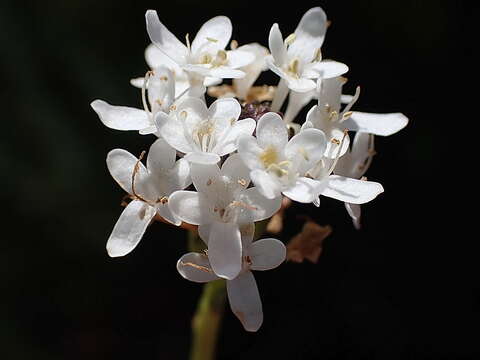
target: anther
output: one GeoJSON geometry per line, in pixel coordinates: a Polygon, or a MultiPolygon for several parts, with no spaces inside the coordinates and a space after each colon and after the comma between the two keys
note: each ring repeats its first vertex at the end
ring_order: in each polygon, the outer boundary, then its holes
{"type": "Polygon", "coordinates": [[[284,40],[284,44],[287,46],[291,45],[295,40],[296,39],[296,35],[297,34],[293,33],[291,34],[284,40]]]}

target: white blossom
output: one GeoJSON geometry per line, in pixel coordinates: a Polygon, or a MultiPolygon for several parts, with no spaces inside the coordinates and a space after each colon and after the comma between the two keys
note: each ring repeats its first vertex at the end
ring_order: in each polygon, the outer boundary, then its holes
{"type": "Polygon", "coordinates": [[[160,22],[156,11],[148,10],[145,15],[146,19],[147,31],[152,42],[183,69],[189,73],[190,96],[201,96],[205,93],[204,81],[206,77],[221,78],[240,78],[246,76],[244,72],[237,69],[247,65],[255,59],[251,53],[238,50],[224,51],[232,35],[232,25],[230,19],[224,16],[217,16],[204,23],[191,43],[187,34],[186,39],[186,45],[181,42],[160,22]]]}
{"type": "Polygon", "coordinates": [[[140,109],[122,106],[113,106],[102,100],[94,100],[91,104],[91,106],[97,114],[104,125],[110,128],[118,130],[137,130],[142,134],[151,134],[157,131],[154,120],[157,113],[162,112],[169,113],[175,100],[175,80],[172,71],[166,67],[160,66],[154,71],[149,72],[142,85],[142,99],[144,110],[140,109]],[[146,95],[147,93],[150,109],[147,103],[146,95]]]}
{"type": "Polygon", "coordinates": [[[247,188],[250,182],[249,171],[238,155],[231,155],[224,163],[221,169],[216,165],[192,164],[191,171],[192,180],[197,191],[178,191],[172,194],[169,202],[171,210],[182,220],[189,224],[199,225],[198,231],[201,238],[208,243],[208,252],[213,271],[219,276],[228,279],[234,279],[242,269],[242,263],[241,234],[240,229],[253,223],[269,218],[281,207],[281,197],[270,199],[263,197],[255,187],[247,188]]]}
{"type": "Polygon", "coordinates": [[[249,169],[251,179],[265,197],[270,198],[278,197],[281,193],[295,201],[306,203],[311,202],[318,197],[320,182],[304,176],[306,172],[316,164],[322,158],[326,144],[325,135],[321,131],[314,129],[306,130],[294,136],[289,142],[286,125],[278,114],[271,112],[265,114],[259,119],[256,130],[256,137],[250,136],[243,136],[238,139],[238,152],[249,169]]]}
{"type": "Polygon", "coordinates": [[[193,163],[214,164],[220,161],[220,157],[231,153],[236,150],[236,143],[239,136],[243,135],[252,134],[255,128],[255,121],[251,119],[237,120],[241,112],[241,107],[237,100],[230,98],[217,99],[208,109],[204,102],[197,98],[189,97],[179,103],[176,109],[172,114],[158,113],[156,120],[160,135],[173,147],[180,152],[185,153],[185,158],[193,163]]]}
{"type": "MultiPolygon", "coordinates": [[[[259,329],[263,321],[263,316],[262,303],[256,282],[251,270],[262,271],[272,269],[278,266],[285,260],[286,254],[286,249],[282,242],[276,239],[270,238],[263,239],[252,242],[252,236],[242,236],[243,245],[242,256],[242,270],[235,278],[226,281],[226,285],[229,302],[232,311],[237,317],[247,331],[255,332],[259,329]]],[[[177,261],[177,269],[181,276],[188,280],[201,283],[212,281],[219,279],[213,270],[209,259],[211,255],[190,252],[184,255],[177,261]]]]}
{"type": "Polygon", "coordinates": [[[192,183],[189,174],[190,169],[188,162],[182,159],[175,162],[175,150],[161,139],[157,139],[151,146],[148,154],[146,167],[134,156],[125,150],[115,149],[109,152],[106,162],[109,172],[117,182],[130,196],[132,200],[126,207],[115,225],[107,243],[108,254],[113,257],[123,256],[129,253],[137,246],[150,222],[157,213],[167,221],[175,225],[180,225],[181,221],[170,209],[168,201],[170,194],[177,190],[184,189],[192,183]]]}

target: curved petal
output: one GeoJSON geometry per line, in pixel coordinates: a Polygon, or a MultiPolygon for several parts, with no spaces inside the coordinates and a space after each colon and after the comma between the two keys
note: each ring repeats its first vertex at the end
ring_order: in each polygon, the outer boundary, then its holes
{"type": "Polygon", "coordinates": [[[229,68],[231,67],[225,66],[219,66],[213,68],[208,71],[207,76],[214,77],[214,78],[233,79],[241,78],[245,77],[245,72],[240,70],[229,68]]]}
{"type": "Polygon", "coordinates": [[[132,183],[135,167],[137,167],[137,172],[135,175],[135,189],[136,193],[143,193],[143,185],[148,177],[148,173],[145,167],[137,158],[127,151],[122,149],[114,149],[109,152],[106,159],[107,167],[112,177],[127,193],[132,194],[132,183]]]}
{"type": "Polygon", "coordinates": [[[151,41],[162,51],[178,64],[183,64],[188,53],[187,47],[182,43],[161,23],[155,10],[147,10],[145,15],[147,31],[151,41]]]}
{"type": "Polygon", "coordinates": [[[360,219],[361,215],[361,207],[359,204],[355,204],[345,203],[345,205],[347,212],[350,216],[352,219],[353,225],[358,231],[361,227],[360,219]]]}
{"type": "Polygon", "coordinates": [[[238,186],[239,189],[246,189],[250,182],[250,169],[246,166],[241,157],[238,153],[237,154],[233,154],[228,157],[223,164],[221,170],[221,174],[229,178],[233,186],[238,186]]]}
{"type": "Polygon", "coordinates": [[[155,122],[159,133],[162,138],[171,146],[175,149],[183,153],[191,152],[196,150],[188,133],[180,120],[166,114],[160,111],[155,118],[155,122]]]}
{"type": "Polygon", "coordinates": [[[201,52],[217,53],[216,51],[225,49],[231,37],[232,31],[232,25],[230,19],[225,16],[217,16],[204,23],[196,35],[191,45],[191,51],[195,54],[201,52]]]}
{"type": "Polygon", "coordinates": [[[160,216],[167,221],[172,224],[176,226],[180,226],[182,222],[181,219],[176,216],[170,209],[168,203],[162,204],[161,203],[157,205],[157,211],[160,216]]]}
{"type": "Polygon", "coordinates": [[[260,327],[263,321],[263,315],[262,304],[256,282],[253,275],[250,271],[246,271],[233,280],[227,282],[227,292],[230,305],[232,311],[240,321],[247,331],[256,332],[260,327]]]}
{"type": "Polygon", "coordinates": [[[151,126],[148,114],[142,110],[134,108],[122,106],[113,106],[102,100],[94,100],[90,105],[97,114],[104,125],[115,130],[140,130],[151,126]]]}
{"type": "Polygon", "coordinates": [[[274,146],[277,150],[284,149],[288,141],[288,133],[287,128],[284,122],[280,116],[276,113],[272,112],[268,112],[261,117],[258,121],[256,131],[256,135],[259,146],[265,149],[270,146],[274,146]]]}
{"type": "Polygon", "coordinates": [[[320,7],[316,7],[309,10],[304,14],[295,31],[296,38],[290,46],[289,45],[288,53],[298,57],[307,62],[309,62],[313,60],[317,51],[322,46],[326,32],[327,26],[327,18],[325,12],[320,7]]]}
{"type": "Polygon", "coordinates": [[[107,242],[106,248],[110,257],[118,257],[123,256],[131,252],[137,245],[140,241],[146,229],[156,212],[156,209],[143,202],[138,200],[134,200],[129,203],[120,216],[107,242]]]}
{"type": "Polygon", "coordinates": [[[210,106],[208,112],[211,119],[218,119],[216,118],[224,119],[228,119],[233,121],[237,120],[240,115],[241,111],[241,107],[237,99],[231,98],[222,98],[213,102],[210,106]]]}
{"type": "Polygon", "coordinates": [[[322,195],[353,204],[362,204],[373,200],[376,196],[384,191],[384,190],[381,184],[376,182],[360,180],[354,179],[336,175],[331,175],[326,182],[328,186],[320,193],[322,195]]]}
{"type": "Polygon", "coordinates": [[[155,174],[160,175],[164,173],[166,169],[171,169],[175,165],[176,153],[175,149],[168,144],[163,138],[159,138],[151,145],[148,153],[147,160],[147,168],[149,172],[155,174]]]}
{"type": "Polygon", "coordinates": [[[285,260],[286,256],[286,248],[284,244],[280,241],[276,239],[272,238],[267,238],[265,239],[261,239],[252,243],[248,250],[248,253],[252,262],[251,267],[252,270],[269,270],[277,267],[285,260]]]}
{"type": "Polygon", "coordinates": [[[208,119],[209,115],[209,112],[204,102],[198,98],[192,97],[187,97],[177,105],[177,112],[176,110],[178,120],[183,121],[187,129],[191,132],[194,128],[196,126],[203,121],[208,119]]]}
{"type": "Polygon", "coordinates": [[[255,129],[256,123],[253,119],[248,118],[237,121],[236,120],[223,138],[222,138],[220,143],[215,146],[214,151],[221,156],[231,153],[237,149],[237,145],[239,137],[245,136],[252,135],[255,129]]]}
{"type": "Polygon", "coordinates": [[[269,37],[269,48],[274,60],[274,63],[278,66],[282,66],[286,62],[287,52],[286,48],[284,44],[283,38],[277,23],[276,23],[271,26],[269,37]]]}
{"type": "Polygon", "coordinates": [[[281,196],[278,196],[272,199],[268,198],[261,194],[258,188],[253,187],[240,192],[238,199],[244,208],[241,213],[239,221],[243,223],[255,222],[267,219],[269,218],[279,210],[281,206],[281,196]]]}
{"type": "Polygon", "coordinates": [[[278,197],[281,193],[281,187],[280,183],[270,176],[265,170],[255,169],[250,172],[250,176],[252,181],[258,189],[259,192],[264,196],[269,199],[273,199],[278,197]]]}
{"type": "Polygon", "coordinates": [[[303,76],[311,78],[317,78],[319,77],[323,79],[327,79],[337,77],[342,75],[346,73],[349,69],[347,65],[339,62],[328,60],[318,62],[314,63],[308,69],[308,74],[304,72],[303,76]]]}
{"type": "Polygon", "coordinates": [[[287,82],[288,86],[290,90],[302,93],[308,92],[313,90],[316,88],[316,84],[313,80],[305,78],[294,78],[290,76],[285,78],[287,82]]]}
{"type": "Polygon", "coordinates": [[[298,170],[302,175],[311,168],[323,157],[326,147],[326,137],[322,130],[314,129],[305,129],[298,134],[292,137],[286,146],[285,151],[285,155],[287,158],[292,160],[297,159],[301,159],[301,164],[296,165],[298,170]]]}
{"type": "Polygon", "coordinates": [[[165,66],[171,70],[176,74],[180,74],[182,71],[180,66],[154,44],[149,44],[145,50],[144,56],[147,64],[151,69],[155,69],[161,66],[165,66]]]}
{"type": "Polygon", "coordinates": [[[189,152],[184,156],[184,160],[185,159],[192,163],[203,164],[207,165],[212,164],[217,164],[220,160],[220,156],[216,154],[207,152],[189,152]]]}
{"type": "Polygon", "coordinates": [[[149,78],[148,83],[148,99],[153,113],[160,111],[168,112],[175,99],[175,80],[173,72],[163,65],[154,70],[154,75],[149,78]]]}
{"type": "Polygon", "coordinates": [[[205,254],[201,253],[190,252],[182,256],[177,262],[177,269],[181,276],[186,279],[194,282],[203,283],[213,281],[219,279],[215,274],[211,268],[208,258],[205,254]]]}
{"type": "Polygon", "coordinates": [[[193,163],[195,164],[191,164],[191,177],[194,185],[197,191],[204,193],[210,200],[210,202],[214,202],[219,195],[217,193],[217,184],[220,180],[220,170],[217,164],[197,164],[193,163]]]}
{"type": "Polygon", "coordinates": [[[369,133],[382,136],[389,136],[403,129],[408,123],[408,119],[403,113],[391,113],[381,114],[360,112],[354,111],[348,120],[346,120],[341,124],[350,130],[355,131],[369,133]]]}
{"type": "Polygon", "coordinates": [[[310,203],[316,200],[320,194],[325,189],[326,185],[324,181],[319,181],[304,177],[299,177],[294,186],[290,188],[283,192],[284,195],[293,200],[302,203],[310,203]]]}
{"type": "Polygon", "coordinates": [[[260,161],[259,157],[264,150],[258,145],[257,140],[254,136],[248,136],[244,135],[239,137],[237,142],[238,148],[238,153],[241,157],[246,166],[250,169],[263,169],[263,165],[260,161]]]}
{"type": "Polygon", "coordinates": [[[208,200],[202,193],[191,191],[175,191],[169,198],[169,206],[171,211],[183,221],[195,225],[199,225],[211,222],[212,221],[212,217],[210,213],[210,206],[208,200]]]}
{"type": "Polygon", "coordinates": [[[255,55],[252,53],[247,51],[239,50],[241,49],[237,49],[235,50],[227,51],[227,55],[228,67],[235,69],[241,68],[247,66],[252,63],[255,59],[255,55]]]}
{"type": "Polygon", "coordinates": [[[173,192],[177,190],[181,190],[187,187],[192,184],[190,173],[190,165],[188,161],[184,159],[178,159],[173,168],[169,170],[166,176],[168,180],[168,186],[167,193],[164,195],[169,195],[173,192]]]}
{"type": "Polygon", "coordinates": [[[214,222],[211,227],[210,234],[208,241],[208,254],[211,266],[216,275],[229,280],[234,279],[240,272],[242,268],[242,247],[241,236],[238,225],[232,223],[214,222]]]}

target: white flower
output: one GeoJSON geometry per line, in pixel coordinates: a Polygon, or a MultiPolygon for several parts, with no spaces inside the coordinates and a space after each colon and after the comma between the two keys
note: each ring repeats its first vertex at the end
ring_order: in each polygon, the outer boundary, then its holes
{"type": "MultiPolygon", "coordinates": [[[[237,317],[247,331],[255,332],[259,329],[263,321],[263,315],[262,304],[257,285],[251,270],[260,270],[260,271],[272,269],[278,266],[285,260],[286,254],[286,249],[283,243],[276,239],[270,238],[258,240],[252,243],[252,237],[243,236],[242,270],[238,276],[226,282],[227,292],[230,305],[232,311],[237,317]]],[[[177,261],[177,269],[181,276],[188,280],[201,283],[217,280],[218,278],[213,270],[209,260],[211,256],[209,251],[208,255],[192,252],[184,255],[177,261]]]]}
{"type": "MultiPolygon", "coordinates": [[[[311,108],[308,114],[304,127],[313,127],[324,131],[329,141],[325,154],[325,156],[332,158],[336,157],[336,153],[340,140],[345,129],[384,136],[392,135],[407,126],[408,120],[403,114],[399,113],[378,114],[350,111],[360,95],[360,87],[357,87],[355,95],[349,99],[349,103],[341,110],[342,94],[342,88],[347,79],[340,77],[339,77],[319,81],[317,89],[318,93],[318,104],[311,108]]],[[[340,156],[345,154],[349,146],[349,137],[347,136],[341,149],[340,156]]]]}
{"type": "Polygon", "coordinates": [[[148,76],[144,80],[142,91],[143,110],[135,108],[122,106],[113,106],[102,100],[94,100],[90,105],[98,115],[103,124],[110,128],[118,130],[137,130],[142,134],[148,134],[157,132],[154,120],[157,113],[162,112],[169,113],[172,105],[175,100],[175,83],[174,76],[171,70],[162,66],[153,71],[148,73],[148,76]],[[148,90],[148,101],[150,105],[150,110],[145,99],[146,90],[148,90]]]}
{"type": "Polygon", "coordinates": [[[133,250],[141,239],[148,225],[156,213],[175,225],[180,225],[180,219],[172,213],[167,202],[171,193],[177,190],[185,188],[191,184],[189,173],[190,169],[188,162],[182,159],[175,162],[176,152],[162,139],[158,139],[150,146],[146,167],[134,156],[125,150],[117,149],[110,151],[107,157],[107,166],[111,175],[130,196],[132,200],[126,207],[115,225],[107,243],[108,254],[112,257],[124,256],[133,250]]]}
{"type": "MultiPolygon", "coordinates": [[[[337,164],[334,170],[335,174],[356,179],[361,179],[370,166],[372,159],[375,153],[374,148],[374,135],[366,133],[357,132],[352,144],[351,150],[339,159],[337,164]]],[[[345,206],[348,213],[351,217],[356,230],[360,228],[360,224],[361,208],[359,204],[353,204],[346,202],[345,206]]]]}
{"type": "MultiPolygon", "coordinates": [[[[362,204],[371,201],[378,195],[384,191],[383,186],[379,183],[370,181],[366,181],[339,175],[332,175],[333,171],[335,170],[339,160],[340,149],[347,135],[346,130],[339,145],[335,159],[331,159],[327,157],[323,157],[315,166],[308,171],[308,175],[312,178],[320,182],[319,190],[319,195],[330,197],[350,204],[362,204]]],[[[313,202],[316,206],[320,206],[320,198],[318,197],[313,202]]],[[[300,133],[309,130],[304,128],[300,133]]]]}
{"type": "Polygon", "coordinates": [[[255,120],[249,119],[237,120],[241,112],[241,107],[237,100],[230,98],[218,99],[208,109],[203,101],[197,98],[186,98],[178,104],[176,111],[169,116],[164,113],[158,113],[156,120],[160,135],[175,149],[186,154],[184,158],[193,163],[214,164],[219,161],[220,157],[228,154],[236,150],[236,141],[240,135],[251,134],[255,128],[255,120]]]}
{"type": "Polygon", "coordinates": [[[347,72],[348,68],[345,64],[329,60],[322,61],[321,54],[321,47],[323,43],[326,31],[327,25],[326,15],[320,7],[309,9],[303,16],[294,33],[289,36],[284,40],[277,23],[273,25],[270,31],[269,38],[269,46],[272,56],[267,58],[267,63],[270,69],[282,78],[278,85],[272,107],[273,112],[279,110],[287,95],[289,89],[296,92],[305,93],[315,89],[316,85],[313,79],[322,78],[329,78],[341,75],[347,72]]]}
{"type": "Polygon", "coordinates": [[[208,243],[208,252],[213,271],[219,276],[228,279],[234,279],[242,269],[241,228],[250,227],[254,222],[269,218],[280,208],[281,198],[269,199],[264,198],[255,187],[247,189],[250,180],[248,170],[238,155],[231,155],[224,163],[220,170],[217,165],[210,165],[192,164],[191,175],[197,192],[191,191],[178,191],[172,194],[169,202],[171,210],[181,219],[190,224],[199,225],[198,231],[201,238],[208,243]]]}
{"type": "Polygon", "coordinates": [[[192,77],[190,79],[190,89],[197,95],[203,95],[205,88],[203,84],[205,77],[222,78],[239,78],[245,76],[245,73],[237,69],[246,65],[252,62],[254,58],[250,53],[238,50],[228,51],[224,51],[231,37],[232,29],[232,25],[230,19],[224,16],[218,16],[211,19],[204,24],[200,29],[190,45],[188,34],[186,38],[187,45],[185,45],[176,38],[160,21],[156,11],[152,10],[147,10],[146,17],[147,31],[152,42],[183,69],[189,72],[192,77]]]}
{"type": "MultiPolygon", "coordinates": [[[[189,76],[179,65],[152,43],[145,49],[145,60],[152,71],[158,71],[157,69],[161,67],[166,67],[173,73],[175,80],[175,97],[178,98],[187,92],[190,86],[189,76]]],[[[207,87],[218,84],[222,81],[217,78],[206,77],[203,85],[207,87]]],[[[130,80],[131,84],[138,88],[142,88],[144,84],[144,76],[130,80]]]]}
{"type": "Polygon", "coordinates": [[[250,177],[261,193],[268,198],[278,197],[281,193],[295,201],[306,203],[314,201],[318,196],[320,183],[310,178],[305,177],[305,173],[317,163],[322,157],[326,146],[325,136],[321,131],[314,129],[305,130],[288,141],[288,137],[286,125],[278,114],[271,112],[264,115],[259,119],[256,130],[256,138],[252,136],[243,136],[238,139],[238,152],[247,166],[251,170],[250,177]]]}

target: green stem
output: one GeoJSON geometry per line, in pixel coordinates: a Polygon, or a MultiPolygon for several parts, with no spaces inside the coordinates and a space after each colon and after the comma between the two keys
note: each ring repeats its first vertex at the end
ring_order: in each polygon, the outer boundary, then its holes
{"type": "MultiPolygon", "coordinates": [[[[190,351],[190,360],[215,360],[216,348],[220,328],[225,308],[226,298],[226,281],[222,279],[204,284],[202,293],[197,305],[196,311],[192,320],[192,343],[190,351]]],[[[201,252],[205,249],[205,245],[196,232],[190,231],[188,237],[188,251],[201,252]]],[[[268,220],[256,223],[254,238],[257,239],[265,232],[268,220]]]]}

